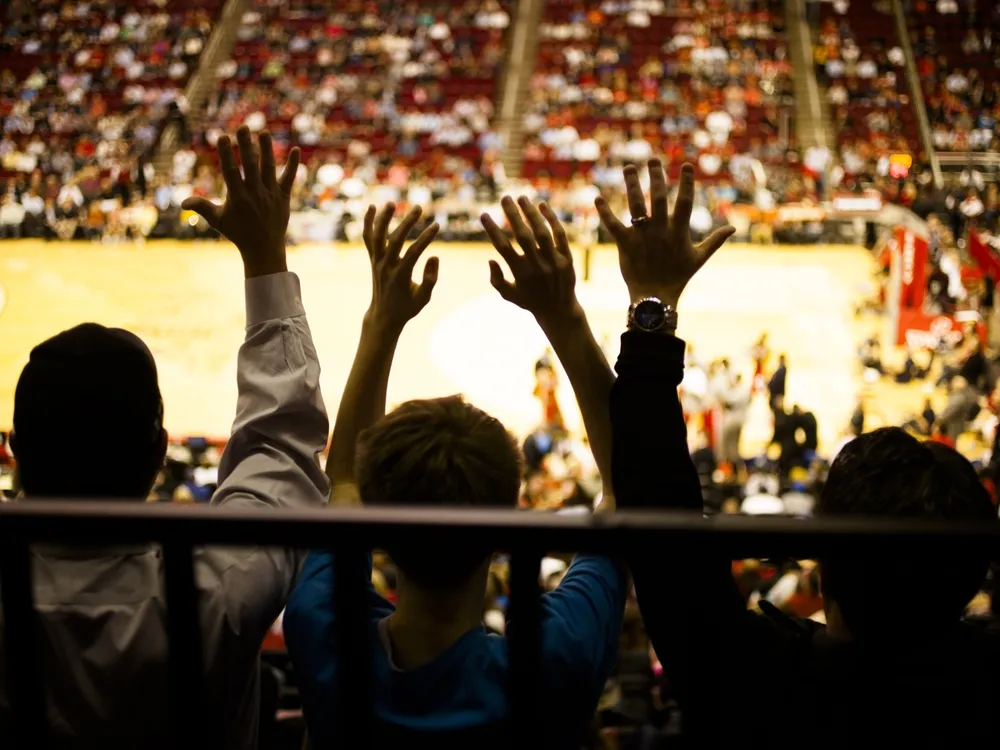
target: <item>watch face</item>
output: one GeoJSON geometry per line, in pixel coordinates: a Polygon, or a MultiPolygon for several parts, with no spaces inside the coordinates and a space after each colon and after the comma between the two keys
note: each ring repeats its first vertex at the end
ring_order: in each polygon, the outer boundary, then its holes
{"type": "Polygon", "coordinates": [[[666,310],[664,304],[651,300],[645,300],[636,305],[633,314],[633,318],[636,324],[641,330],[650,331],[655,331],[662,327],[666,318],[666,310]]]}

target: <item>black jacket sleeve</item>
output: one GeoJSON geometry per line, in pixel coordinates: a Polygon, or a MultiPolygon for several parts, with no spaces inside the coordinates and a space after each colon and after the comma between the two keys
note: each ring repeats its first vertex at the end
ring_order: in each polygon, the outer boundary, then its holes
{"type": "Polygon", "coordinates": [[[612,473],[617,504],[621,509],[660,508],[702,511],[702,498],[698,476],[687,447],[687,432],[676,390],[683,377],[685,342],[677,337],[626,331],[622,336],[622,344],[616,368],[618,376],[611,395],[611,414],[613,442],[612,473]]]}
{"type": "MultiPolygon", "coordinates": [[[[684,713],[686,730],[697,734],[700,744],[718,739],[719,715],[728,696],[745,694],[732,682],[747,679],[744,657],[753,651],[754,616],[749,614],[731,574],[731,561],[679,546],[666,537],[652,549],[637,550],[629,559],[639,604],[649,636],[684,713]]],[[[618,376],[611,395],[613,450],[612,474],[617,505],[620,510],[657,508],[702,513],[702,496],[698,476],[687,447],[687,434],[677,392],[683,373],[684,342],[672,336],[626,331],[616,369],[618,376]]]]}

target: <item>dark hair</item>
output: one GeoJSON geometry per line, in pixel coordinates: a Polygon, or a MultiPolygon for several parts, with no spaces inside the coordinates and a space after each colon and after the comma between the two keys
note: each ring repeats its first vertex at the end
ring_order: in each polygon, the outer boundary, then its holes
{"type": "MultiPolygon", "coordinates": [[[[410,401],[398,407],[361,435],[357,447],[356,471],[360,497],[366,505],[514,508],[519,497],[522,465],[520,451],[514,439],[499,421],[456,396],[435,399],[410,401]]],[[[466,582],[492,551],[471,546],[443,548],[435,539],[421,539],[402,545],[390,546],[387,550],[405,576],[420,586],[439,589],[454,587],[466,582]]]]}
{"type": "Polygon", "coordinates": [[[127,331],[86,323],[58,334],[33,348],[16,386],[11,444],[24,493],[36,497],[145,499],[162,464],[167,439],[162,427],[163,409],[155,362],[150,351],[138,337],[127,331]],[[113,470],[94,467],[94,454],[111,450],[118,460],[113,470]]]}
{"type": "MultiPolygon", "coordinates": [[[[954,450],[936,442],[922,443],[898,427],[886,427],[863,435],[848,443],[833,462],[818,505],[818,515],[864,516],[997,523],[997,511],[970,463],[954,450]]],[[[822,561],[823,594],[836,601],[854,638],[875,637],[892,627],[901,609],[913,610],[914,618],[906,624],[910,632],[927,634],[955,625],[982,584],[989,562],[986,558],[936,554],[933,549],[923,551],[919,557],[884,554],[854,558],[833,557],[822,561]]]]}

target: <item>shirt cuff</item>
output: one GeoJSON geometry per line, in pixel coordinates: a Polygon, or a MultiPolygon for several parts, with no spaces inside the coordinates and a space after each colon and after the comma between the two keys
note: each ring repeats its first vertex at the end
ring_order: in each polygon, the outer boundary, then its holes
{"type": "Polygon", "coordinates": [[[299,279],[295,273],[283,272],[245,279],[246,323],[248,327],[269,321],[306,315],[302,304],[299,279]]]}
{"type": "Polygon", "coordinates": [[[621,348],[616,367],[619,376],[623,373],[623,369],[631,374],[638,372],[645,376],[670,374],[670,379],[676,379],[678,384],[683,376],[686,342],[672,335],[647,333],[635,331],[627,331],[621,335],[621,348]]]}

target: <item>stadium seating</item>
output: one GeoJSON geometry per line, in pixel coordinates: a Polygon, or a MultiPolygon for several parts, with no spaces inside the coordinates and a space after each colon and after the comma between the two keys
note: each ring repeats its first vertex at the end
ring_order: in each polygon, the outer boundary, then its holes
{"type": "Polygon", "coordinates": [[[537,64],[524,126],[528,134],[524,174],[565,179],[603,158],[615,163],[630,160],[641,161],[654,151],[667,154],[675,174],[684,159],[694,159],[700,179],[711,181],[724,176],[730,155],[747,152],[765,162],[781,163],[785,152],[778,144],[780,109],[791,104],[791,70],[784,48],[782,3],[760,0],[750,3],[706,3],[695,8],[688,2],[634,4],[605,3],[596,8],[567,0],[548,0],[545,6],[537,64]]]}
{"type": "Polygon", "coordinates": [[[257,0],[243,18],[232,57],[219,68],[219,92],[210,102],[203,125],[197,130],[196,149],[209,154],[218,134],[246,122],[254,129],[266,122],[280,148],[300,145],[306,163],[329,156],[350,157],[357,162],[374,155],[387,168],[390,158],[405,164],[419,164],[437,174],[457,171],[449,158],[475,165],[488,138],[497,75],[502,64],[504,33],[510,22],[510,3],[490,0],[462,5],[442,0],[421,0],[403,5],[388,1],[338,3],[332,12],[326,3],[303,0],[276,3],[257,0]]]}
{"type": "Polygon", "coordinates": [[[3,172],[29,174],[40,168],[42,174],[57,177],[46,184],[58,193],[59,180],[92,166],[105,176],[134,169],[134,158],[148,152],[156,142],[163,119],[180,96],[188,78],[197,68],[199,58],[224,0],[137,0],[133,2],[65,3],[54,0],[16,1],[6,4],[0,37],[0,114],[5,132],[0,150],[3,172]]]}
{"type": "Polygon", "coordinates": [[[954,7],[948,3],[914,3],[914,12],[908,16],[916,61],[923,86],[935,147],[938,151],[1000,151],[1000,140],[993,135],[1000,113],[1000,6],[993,0],[970,0],[954,7]]]}
{"type": "Polygon", "coordinates": [[[821,27],[814,47],[818,81],[825,83],[837,137],[848,174],[868,171],[866,163],[892,152],[919,154],[919,136],[915,112],[905,72],[905,57],[899,45],[893,17],[883,6],[876,8],[867,3],[855,2],[836,8],[825,3],[821,5],[821,27]]]}

